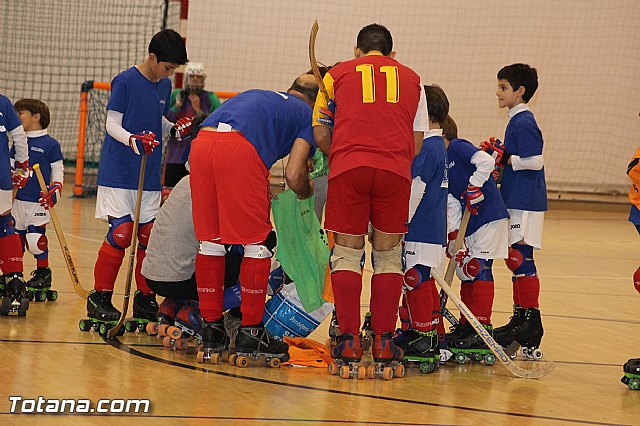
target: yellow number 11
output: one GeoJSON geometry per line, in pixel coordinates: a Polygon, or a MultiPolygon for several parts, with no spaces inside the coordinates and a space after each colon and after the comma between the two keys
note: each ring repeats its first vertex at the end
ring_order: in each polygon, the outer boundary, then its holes
{"type": "MultiPolygon", "coordinates": [[[[362,89],[362,103],[371,103],[375,102],[375,89],[374,68],[373,64],[361,64],[356,66],[356,71],[361,73],[362,89]]],[[[397,103],[399,99],[399,83],[397,70],[397,66],[381,66],[379,71],[386,75],[386,101],[390,103],[397,103]]]]}

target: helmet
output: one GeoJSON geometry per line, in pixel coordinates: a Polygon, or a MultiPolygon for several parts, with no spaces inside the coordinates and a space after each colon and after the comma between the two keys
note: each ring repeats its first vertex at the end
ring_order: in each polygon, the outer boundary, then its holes
{"type": "Polygon", "coordinates": [[[202,91],[204,88],[204,83],[206,78],[206,74],[203,63],[189,62],[186,66],[184,74],[185,88],[187,90],[202,91]],[[201,76],[201,81],[191,81],[191,76],[201,76]]]}

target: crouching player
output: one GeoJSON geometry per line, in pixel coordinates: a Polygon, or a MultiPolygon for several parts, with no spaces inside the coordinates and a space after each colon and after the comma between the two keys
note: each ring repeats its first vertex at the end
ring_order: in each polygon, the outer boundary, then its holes
{"type": "MultiPolygon", "coordinates": [[[[507,257],[508,249],[508,214],[495,182],[490,176],[496,164],[489,154],[480,150],[465,139],[457,139],[457,129],[454,121],[449,116],[444,125],[447,150],[449,181],[448,210],[448,243],[447,254],[457,260],[456,273],[462,282],[460,292],[462,300],[488,332],[493,336],[493,328],[491,319],[494,296],[494,279],[492,273],[493,259],[503,259],[507,257]],[[452,252],[465,207],[472,214],[465,234],[463,249],[456,253],[452,252]]],[[[450,351],[454,353],[457,362],[464,363],[471,357],[477,361],[484,359],[487,365],[495,363],[495,357],[465,317],[461,317],[459,325],[446,337],[450,351]]]]}

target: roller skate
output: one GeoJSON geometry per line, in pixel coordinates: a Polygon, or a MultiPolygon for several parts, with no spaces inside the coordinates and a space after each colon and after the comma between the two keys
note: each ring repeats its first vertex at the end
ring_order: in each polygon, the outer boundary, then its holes
{"type": "Polygon", "coordinates": [[[362,343],[363,350],[368,351],[371,347],[373,340],[373,334],[371,328],[371,312],[367,312],[364,317],[363,324],[361,328],[360,334],[360,338],[362,343]]]}
{"type": "Polygon", "coordinates": [[[168,327],[167,334],[163,339],[163,346],[170,349],[179,350],[183,350],[187,348],[189,340],[196,339],[196,347],[202,340],[200,333],[202,324],[198,302],[193,301],[183,306],[175,317],[174,326],[168,327]]]}
{"type": "MultiPolygon", "coordinates": [[[[113,292],[109,291],[101,291],[91,290],[87,299],[87,315],[88,319],[82,319],[79,323],[79,327],[81,331],[88,331],[92,329],[99,332],[102,337],[105,337],[108,331],[118,323],[121,313],[112,305],[112,298],[113,292]]],[[[124,326],[117,331],[119,336],[124,335],[124,326]]]]}
{"type": "MultiPolygon", "coordinates": [[[[500,327],[503,331],[499,334],[495,335],[495,341],[503,347],[514,347],[513,342],[517,342],[521,347],[521,352],[523,356],[530,359],[539,360],[543,357],[543,353],[539,346],[544,333],[539,309],[533,308],[526,308],[516,307],[512,318],[509,324],[504,328],[500,327]],[[511,328],[506,328],[510,324],[512,324],[511,328]]],[[[509,350],[512,358],[515,358],[515,350],[509,350]]]]}
{"type": "Polygon", "coordinates": [[[44,302],[45,300],[54,301],[58,299],[58,292],[55,290],[51,290],[52,278],[52,273],[50,267],[41,267],[31,272],[31,279],[28,280],[26,284],[27,296],[30,300],[35,300],[37,302],[44,302]]]}
{"type": "MultiPolygon", "coordinates": [[[[468,336],[463,338],[452,340],[449,350],[454,353],[454,360],[459,364],[464,364],[470,359],[476,362],[484,361],[485,365],[489,366],[495,364],[496,358],[492,351],[488,348],[481,337],[474,330],[474,334],[468,336]]],[[[481,324],[490,335],[493,335],[493,326],[489,324],[481,324]]]]}
{"type": "Polygon", "coordinates": [[[393,344],[392,333],[388,332],[380,335],[373,335],[373,342],[372,349],[373,363],[367,366],[367,378],[377,378],[381,377],[385,380],[391,380],[395,377],[403,377],[405,372],[405,368],[402,362],[404,355],[404,351],[393,344]]]}
{"type": "Polygon", "coordinates": [[[325,345],[331,350],[337,346],[339,335],[340,337],[340,332],[335,308],[334,307],[332,314],[330,322],[328,331],[329,337],[327,340],[325,345]]]}
{"type": "Polygon", "coordinates": [[[146,333],[152,336],[164,337],[168,335],[168,328],[173,325],[175,316],[178,312],[187,302],[182,300],[178,300],[169,298],[165,298],[159,306],[157,317],[157,322],[149,322],[146,326],[146,333]]]}
{"type": "Polygon", "coordinates": [[[328,365],[328,370],[331,375],[339,375],[340,378],[347,379],[349,378],[366,379],[366,368],[361,362],[363,351],[361,337],[350,334],[345,334],[337,337],[336,344],[331,350],[331,355],[334,360],[328,365]]]}
{"type": "Polygon", "coordinates": [[[2,301],[0,305],[0,316],[5,316],[15,312],[19,316],[26,316],[27,311],[29,308],[29,300],[27,296],[25,284],[22,277],[22,273],[18,272],[3,275],[3,280],[2,301]]]}
{"type": "Polygon", "coordinates": [[[265,328],[263,323],[253,326],[241,326],[238,331],[235,341],[235,348],[234,353],[229,356],[229,364],[241,367],[245,367],[249,365],[250,361],[261,363],[273,368],[279,367],[281,363],[289,360],[288,348],[288,344],[275,339],[273,335],[265,328]]]}
{"type": "Polygon", "coordinates": [[[418,363],[420,373],[426,374],[434,372],[440,366],[439,351],[439,342],[437,330],[433,330],[425,332],[409,329],[404,334],[404,344],[398,344],[394,336],[394,343],[404,351],[404,359],[405,364],[410,363],[418,363]]]}
{"type": "Polygon", "coordinates": [[[202,343],[198,349],[196,358],[198,363],[204,363],[219,364],[222,358],[223,352],[228,351],[229,345],[229,338],[226,333],[224,326],[223,319],[221,318],[213,322],[203,321],[200,332],[202,337],[202,343]]]}
{"type": "Polygon", "coordinates": [[[628,388],[632,390],[636,390],[640,389],[640,359],[629,359],[623,366],[624,375],[620,381],[629,387],[628,388]]]}
{"type": "Polygon", "coordinates": [[[127,319],[124,323],[125,329],[128,332],[135,332],[137,330],[141,332],[146,330],[147,325],[157,319],[159,307],[154,293],[145,294],[138,290],[135,291],[133,303],[133,316],[131,319],[127,319]]]}

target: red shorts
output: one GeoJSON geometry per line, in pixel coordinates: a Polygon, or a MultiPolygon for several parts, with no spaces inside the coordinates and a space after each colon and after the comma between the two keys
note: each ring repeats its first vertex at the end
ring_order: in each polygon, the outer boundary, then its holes
{"type": "Polygon", "coordinates": [[[244,244],[259,243],[265,240],[272,228],[270,220],[270,193],[269,172],[253,146],[238,132],[215,132],[203,130],[193,142],[190,154],[190,180],[193,216],[196,238],[200,241],[213,241],[224,244],[244,244]]]}
{"type": "Polygon", "coordinates": [[[339,233],[351,235],[367,235],[369,222],[380,232],[392,234],[402,234],[407,232],[408,213],[411,184],[406,178],[389,171],[368,167],[358,167],[329,178],[325,218],[325,229],[339,233]]]}

